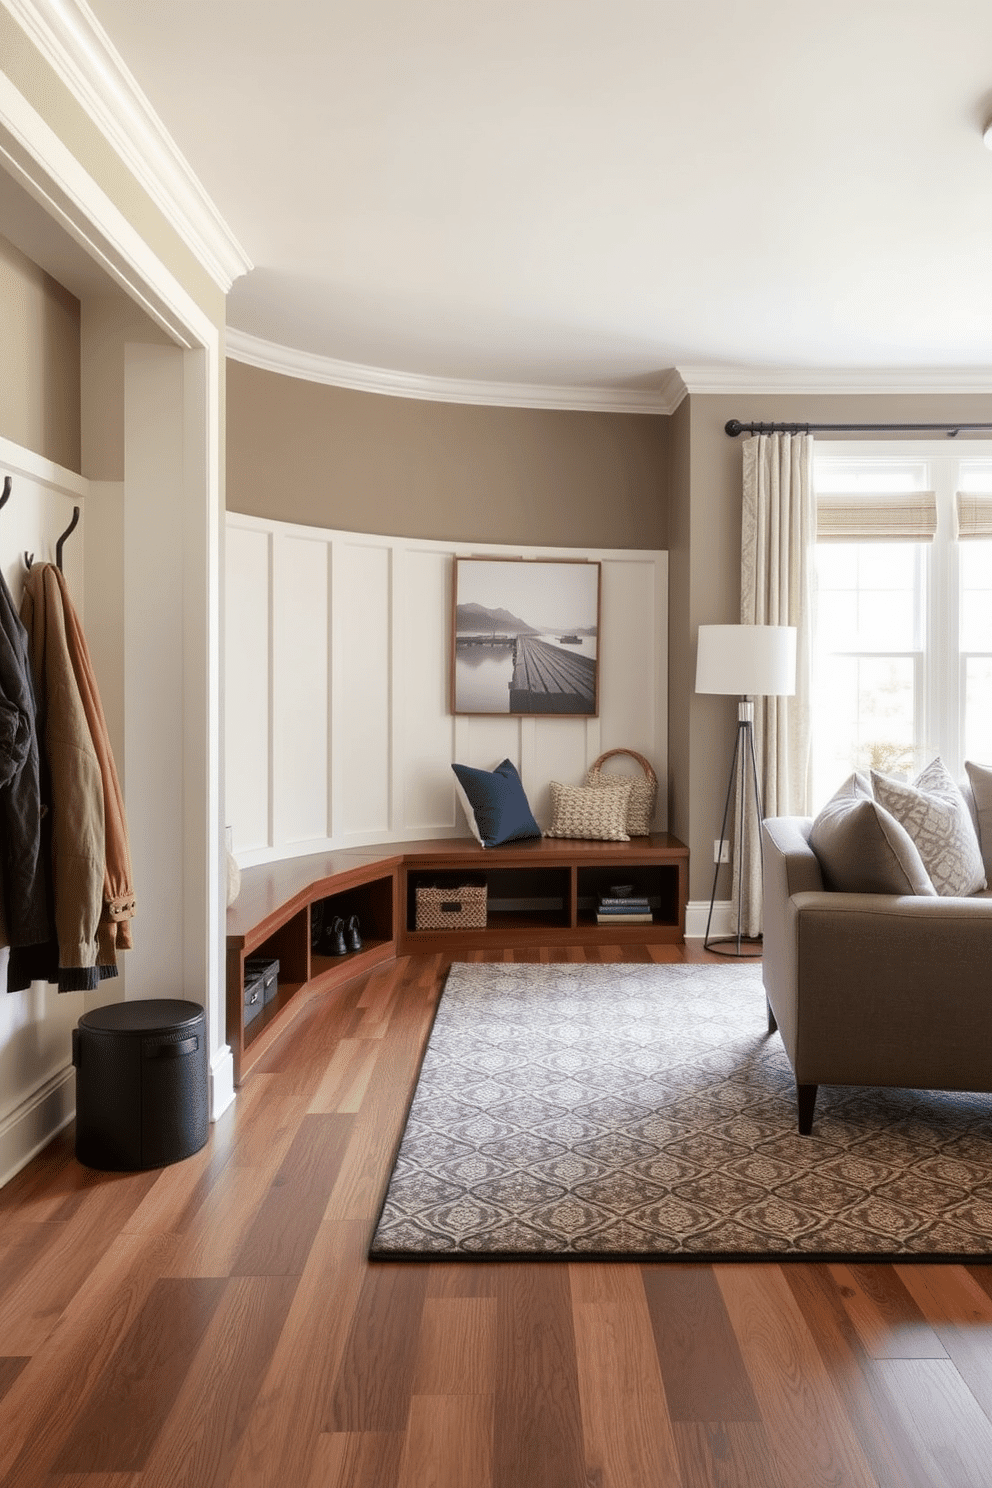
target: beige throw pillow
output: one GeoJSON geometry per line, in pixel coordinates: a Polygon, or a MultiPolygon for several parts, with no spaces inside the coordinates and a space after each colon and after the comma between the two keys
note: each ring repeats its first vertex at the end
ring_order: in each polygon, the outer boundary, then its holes
{"type": "Polygon", "coordinates": [[[992,767],[965,761],[965,767],[971,787],[978,823],[978,833],[987,881],[992,882],[992,767]]]}
{"type": "Polygon", "coordinates": [[[908,833],[892,815],[872,797],[865,778],[852,774],[825,805],[814,821],[809,841],[819,861],[827,886],[834,891],[849,892],[934,896],[936,891],[928,876],[919,852],[908,833]]]}
{"type": "Polygon", "coordinates": [[[629,780],[610,787],[574,787],[555,781],[550,782],[552,802],[552,822],[545,835],[549,837],[623,841],[630,841],[626,828],[627,812],[632,784],[629,780]]]}
{"type": "Polygon", "coordinates": [[[872,770],[872,784],[876,800],[900,822],[914,841],[934,888],[941,896],[966,896],[986,887],[986,875],[980,845],[965,798],[938,756],[910,784],[872,770]]]}

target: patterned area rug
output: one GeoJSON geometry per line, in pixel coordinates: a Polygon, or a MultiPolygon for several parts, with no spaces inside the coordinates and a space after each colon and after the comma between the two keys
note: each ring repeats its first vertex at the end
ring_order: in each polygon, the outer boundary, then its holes
{"type": "Polygon", "coordinates": [[[972,1259],[992,1256],[992,1096],[821,1087],[811,1138],[797,1135],[793,1077],[778,1035],[768,1035],[760,965],[555,964],[454,964],[445,987],[370,1253],[373,1258],[507,1257],[837,1259],[854,1257],[972,1259]]]}

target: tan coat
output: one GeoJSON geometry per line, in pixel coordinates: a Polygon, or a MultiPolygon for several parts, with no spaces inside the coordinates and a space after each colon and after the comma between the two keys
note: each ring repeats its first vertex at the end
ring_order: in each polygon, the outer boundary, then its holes
{"type": "Polygon", "coordinates": [[[42,733],[50,774],[55,914],[61,968],[116,967],[116,950],[131,946],[130,920],[135,911],[132,869],[123,800],[96,681],[84,635],[63,575],[51,564],[34,565],[26,577],[21,615],[31,639],[31,658],[42,721],[42,733]]]}

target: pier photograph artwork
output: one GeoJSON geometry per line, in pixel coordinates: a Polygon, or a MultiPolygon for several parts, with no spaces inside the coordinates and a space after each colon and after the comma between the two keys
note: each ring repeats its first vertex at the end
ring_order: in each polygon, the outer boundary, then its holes
{"type": "Polygon", "coordinates": [[[456,714],[595,716],[598,711],[598,645],[600,621],[600,564],[586,561],[455,558],[454,562],[452,646],[452,712],[456,714]]]}

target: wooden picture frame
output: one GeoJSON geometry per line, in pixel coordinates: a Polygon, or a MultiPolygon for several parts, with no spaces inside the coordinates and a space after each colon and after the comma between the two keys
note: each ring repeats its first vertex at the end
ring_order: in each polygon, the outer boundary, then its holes
{"type": "Polygon", "coordinates": [[[598,717],[601,564],[582,560],[455,557],[452,591],[451,659],[451,712],[456,715],[598,717]]]}

